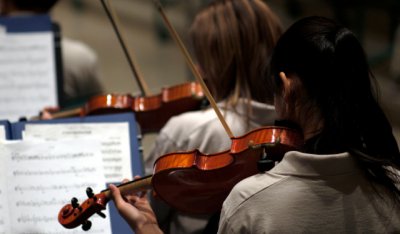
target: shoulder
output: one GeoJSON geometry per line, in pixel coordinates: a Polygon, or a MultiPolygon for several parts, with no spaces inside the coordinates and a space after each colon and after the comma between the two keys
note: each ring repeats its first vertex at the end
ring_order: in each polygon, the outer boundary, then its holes
{"type": "Polygon", "coordinates": [[[236,184],[224,202],[223,206],[224,214],[228,217],[234,214],[237,210],[237,209],[254,196],[259,193],[266,190],[268,188],[285,180],[288,176],[279,175],[274,173],[266,172],[267,173],[258,174],[247,178],[243,180],[236,184]]]}
{"type": "Polygon", "coordinates": [[[275,202],[277,196],[281,196],[281,194],[270,194],[270,188],[282,183],[286,180],[287,176],[278,175],[267,172],[266,173],[258,174],[247,178],[236,184],[224,202],[221,214],[219,226],[219,233],[261,233],[254,230],[261,226],[269,226],[267,218],[273,211],[269,210],[270,201],[274,200],[275,202]],[[273,199],[268,199],[268,196],[276,197],[273,199]],[[267,198],[266,200],[262,198],[267,198]]]}
{"type": "Polygon", "coordinates": [[[249,118],[250,123],[254,127],[273,125],[277,117],[276,114],[275,107],[271,105],[254,101],[254,100],[239,99],[238,103],[237,103],[236,107],[234,107],[232,111],[234,112],[242,118],[249,118]]]}
{"type": "Polygon", "coordinates": [[[217,150],[221,147],[225,148],[227,144],[222,144],[223,141],[229,142],[231,140],[227,136],[221,124],[212,109],[206,109],[197,111],[187,112],[171,118],[162,129],[160,133],[160,137],[167,138],[171,141],[181,150],[187,150],[195,148],[200,150],[209,152],[210,151],[217,150]],[[214,147],[210,147],[207,143],[217,138],[221,138],[221,140],[217,140],[220,146],[216,150],[214,147]],[[226,139],[220,137],[222,134],[226,139]]]}
{"type": "Polygon", "coordinates": [[[92,60],[96,60],[97,56],[94,50],[86,44],[80,41],[64,37],[63,39],[62,37],[62,52],[64,57],[71,58],[79,58],[83,57],[86,59],[92,60]]]}
{"type": "Polygon", "coordinates": [[[179,132],[183,131],[187,133],[188,135],[191,132],[201,128],[207,125],[207,124],[216,120],[215,114],[209,109],[205,110],[201,110],[188,112],[172,117],[165,125],[161,131],[161,132],[165,133],[166,132],[179,132]]]}

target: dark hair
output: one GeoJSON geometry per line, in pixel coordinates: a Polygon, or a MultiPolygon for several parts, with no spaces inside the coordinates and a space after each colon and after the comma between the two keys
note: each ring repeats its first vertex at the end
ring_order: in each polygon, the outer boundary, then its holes
{"type": "Polygon", "coordinates": [[[59,1],[57,0],[11,0],[11,1],[17,9],[27,11],[34,11],[38,13],[46,13],[59,1]]]}
{"type": "Polygon", "coordinates": [[[262,77],[265,71],[269,69],[269,64],[264,62],[270,59],[273,49],[282,31],[280,22],[278,18],[264,2],[260,0],[216,0],[203,9],[196,17],[190,29],[190,37],[194,51],[200,67],[204,70],[205,76],[212,92],[217,100],[230,99],[234,100],[240,97],[256,100],[261,102],[272,101],[272,94],[263,83],[262,77]]]}
{"type": "Polygon", "coordinates": [[[300,81],[306,97],[307,102],[317,107],[322,117],[324,124],[322,131],[314,142],[313,148],[309,150],[315,153],[337,153],[347,151],[355,157],[368,176],[374,181],[385,186],[400,200],[400,188],[396,188],[399,179],[392,169],[400,170],[400,159],[398,146],[392,132],[391,125],[376,100],[376,84],[373,76],[370,71],[365,54],[358,40],[352,32],[331,20],[321,17],[309,17],[301,20],[292,25],[282,36],[278,42],[272,57],[273,78],[271,84],[276,94],[280,94],[282,88],[281,80],[278,76],[281,71],[290,74],[296,74],[300,81]]]}

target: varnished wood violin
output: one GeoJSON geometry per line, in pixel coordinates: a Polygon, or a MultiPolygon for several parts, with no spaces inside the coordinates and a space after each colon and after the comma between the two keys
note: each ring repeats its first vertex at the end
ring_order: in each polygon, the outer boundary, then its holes
{"type": "MultiPolygon", "coordinates": [[[[182,212],[200,214],[209,214],[221,209],[223,202],[235,184],[243,179],[259,172],[258,164],[260,160],[269,160],[271,164],[282,159],[285,152],[297,149],[303,145],[302,134],[295,130],[283,127],[262,127],[246,134],[232,139],[231,149],[217,154],[204,154],[196,150],[185,152],[172,153],[162,156],[155,162],[153,175],[119,185],[122,195],[153,188],[157,196],[174,208],[182,212]]],[[[73,203],[65,205],[60,211],[58,217],[60,224],[67,228],[74,228],[82,224],[86,224],[88,218],[104,209],[111,196],[110,191],[107,189],[95,195],[91,194],[80,206],[73,203]]]]}
{"type": "Polygon", "coordinates": [[[86,104],[81,107],[65,111],[51,112],[52,118],[62,118],[76,116],[85,117],[83,116],[114,113],[129,112],[134,112],[136,119],[140,126],[143,134],[145,133],[159,131],[170,118],[181,113],[193,110],[199,110],[204,103],[204,96],[201,87],[198,83],[192,82],[174,86],[167,88],[163,88],[161,93],[157,95],[145,96],[137,96],[135,97],[128,94],[123,95],[119,94],[98,95],[91,98],[89,100],[86,104]]]}

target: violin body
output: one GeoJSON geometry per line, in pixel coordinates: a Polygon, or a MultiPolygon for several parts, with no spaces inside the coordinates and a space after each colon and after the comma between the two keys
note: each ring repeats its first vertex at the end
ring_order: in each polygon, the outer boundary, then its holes
{"type": "Polygon", "coordinates": [[[216,154],[203,154],[197,150],[189,152],[173,153],[162,156],[155,163],[152,182],[153,188],[158,196],[168,204],[180,211],[195,214],[210,214],[220,210],[225,199],[235,184],[247,177],[254,175],[258,173],[257,163],[263,154],[264,149],[258,146],[262,145],[266,146],[267,156],[278,162],[287,151],[298,149],[303,143],[302,135],[298,132],[294,130],[282,127],[265,127],[254,130],[243,136],[232,139],[232,145],[231,150],[226,151],[216,154]]]}
{"type": "MultiPolygon", "coordinates": [[[[146,190],[152,187],[159,198],[171,206],[180,211],[193,214],[210,214],[221,210],[223,202],[235,184],[242,180],[259,172],[257,166],[258,162],[266,152],[268,158],[279,161],[287,151],[298,149],[303,143],[302,133],[292,129],[276,126],[259,128],[240,137],[232,138],[232,145],[230,150],[215,154],[204,154],[197,150],[167,154],[161,157],[155,162],[153,175],[141,178],[118,186],[122,195],[134,192],[146,190]]],[[[88,195],[88,199],[79,206],[68,204],[61,209],[58,216],[59,223],[68,228],[74,228],[82,224],[88,223],[87,219],[94,214],[104,209],[111,197],[110,190],[107,189],[96,195],[88,195]]]]}
{"type": "Polygon", "coordinates": [[[204,101],[204,96],[201,87],[198,83],[192,82],[178,85],[167,88],[163,88],[160,94],[146,97],[140,96],[134,97],[128,94],[124,95],[115,94],[99,95],[93,97],[81,108],[76,111],[75,110],[55,113],[52,114],[54,118],[61,118],[69,116],[82,116],[128,112],[134,112],[137,121],[141,127],[142,133],[154,132],[159,131],[172,116],[189,111],[200,109],[204,101]]]}

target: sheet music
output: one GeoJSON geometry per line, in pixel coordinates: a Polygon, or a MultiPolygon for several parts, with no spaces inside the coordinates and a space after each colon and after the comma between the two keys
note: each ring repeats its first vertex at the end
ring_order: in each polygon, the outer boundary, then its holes
{"type": "MultiPolygon", "coordinates": [[[[95,193],[105,188],[105,182],[102,161],[100,157],[99,142],[95,140],[75,140],[48,142],[29,142],[21,141],[9,144],[1,144],[0,149],[0,154],[7,167],[7,175],[2,177],[7,177],[7,186],[11,233],[18,233],[31,234],[35,233],[48,234],[75,233],[84,233],[80,228],[70,230],[66,229],[59,224],[57,219],[58,213],[63,206],[69,203],[72,197],[77,197],[80,203],[87,199],[85,192],[87,187],[91,187],[95,193]]],[[[104,219],[93,216],[91,233],[111,233],[110,222],[109,218],[104,219]]],[[[109,213],[105,212],[108,218],[109,213]]]]}
{"type": "Polygon", "coordinates": [[[0,125],[0,142],[2,140],[6,140],[6,130],[4,125],[0,125]]]}
{"type": "Polygon", "coordinates": [[[0,90],[0,119],[7,119],[11,121],[17,121],[20,117],[24,117],[36,116],[43,107],[50,106],[57,106],[57,95],[56,72],[53,33],[50,31],[48,32],[0,33],[0,90]]]}
{"type": "Polygon", "coordinates": [[[5,172],[7,168],[6,164],[5,166],[6,157],[3,157],[3,155],[0,155],[0,174],[1,172],[0,176],[0,234],[6,234],[11,232],[10,228],[9,211],[8,205],[7,186],[5,172]]]}
{"type": "Polygon", "coordinates": [[[100,149],[104,164],[104,171],[107,183],[120,182],[125,178],[130,179],[132,178],[131,155],[129,129],[129,125],[126,121],[125,123],[87,123],[51,124],[27,124],[25,127],[24,140],[36,139],[40,139],[48,141],[56,141],[62,139],[100,139],[101,143],[100,149]]]}

